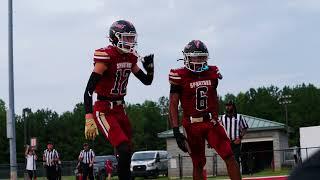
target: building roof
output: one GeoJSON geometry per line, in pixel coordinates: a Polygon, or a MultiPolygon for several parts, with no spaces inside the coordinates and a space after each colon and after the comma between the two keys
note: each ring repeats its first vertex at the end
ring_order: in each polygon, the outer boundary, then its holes
{"type": "MultiPolygon", "coordinates": [[[[285,124],[273,121],[255,117],[242,114],[241,114],[244,119],[246,120],[249,127],[248,131],[257,131],[274,130],[286,130],[286,126],[285,124]]],[[[159,133],[158,132],[158,137],[161,138],[168,138],[173,137],[173,133],[172,129],[159,133]]],[[[180,127],[180,131],[182,132],[182,127],[180,127]]]]}

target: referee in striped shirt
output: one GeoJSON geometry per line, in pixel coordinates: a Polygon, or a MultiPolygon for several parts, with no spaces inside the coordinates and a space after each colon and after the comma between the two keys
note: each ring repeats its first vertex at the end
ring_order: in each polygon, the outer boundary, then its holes
{"type": "Polygon", "coordinates": [[[47,179],[50,180],[56,180],[57,176],[57,164],[59,160],[59,156],[58,152],[54,149],[53,148],[53,143],[49,141],[47,144],[47,148],[44,152],[43,156],[43,160],[46,170],[47,179]]]}
{"type": "Polygon", "coordinates": [[[235,158],[239,165],[240,165],[241,145],[241,141],[242,137],[246,134],[248,127],[248,125],[245,119],[239,114],[237,112],[235,104],[233,101],[228,101],[226,104],[226,114],[222,115],[220,120],[225,129],[228,136],[231,141],[231,147],[234,154],[235,158]]]}
{"type": "Polygon", "coordinates": [[[92,149],[89,149],[89,147],[88,143],[84,143],[83,146],[84,149],[80,151],[79,158],[78,158],[81,164],[83,172],[83,179],[87,179],[88,176],[90,180],[94,180],[93,169],[93,165],[95,157],[95,154],[92,149]]]}

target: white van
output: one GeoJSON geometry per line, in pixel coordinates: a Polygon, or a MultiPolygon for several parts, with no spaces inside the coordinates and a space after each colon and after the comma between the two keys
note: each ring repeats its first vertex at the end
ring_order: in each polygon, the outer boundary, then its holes
{"type": "Polygon", "coordinates": [[[156,150],[158,151],[141,151],[135,152],[132,156],[130,170],[131,168],[132,177],[146,177],[150,176],[154,177],[158,177],[159,174],[162,174],[166,176],[168,175],[168,159],[169,161],[168,152],[166,151],[160,151],[156,150]]]}

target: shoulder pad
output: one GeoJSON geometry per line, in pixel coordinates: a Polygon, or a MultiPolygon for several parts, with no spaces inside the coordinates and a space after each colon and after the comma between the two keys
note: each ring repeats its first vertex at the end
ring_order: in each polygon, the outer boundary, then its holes
{"type": "Polygon", "coordinates": [[[182,82],[182,80],[184,76],[185,72],[184,73],[185,69],[181,68],[177,69],[171,69],[169,75],[169,81],[171,84],[180,85],[182,82]]]}
{"type": "Polygon", "coordinates": [[[210,70],[212,73],[213,78],[223,79],[222,78],[222,76],[220,72],[218,67],[216,66],[209,66],[210,70]]]}
{"type": "Polygon", "coordinates": [[[102,48],[95,50],[94,55],[94,61],[97,62],[107,62],[111,59],[114,49],[112,47],[108,46],[109,47],[102,48]]]}
{"type": "Polygon", "coordinates": [[[214,72],[218,72],[219,70],[217,66],[209,66],[210,71],[214,72]]]}

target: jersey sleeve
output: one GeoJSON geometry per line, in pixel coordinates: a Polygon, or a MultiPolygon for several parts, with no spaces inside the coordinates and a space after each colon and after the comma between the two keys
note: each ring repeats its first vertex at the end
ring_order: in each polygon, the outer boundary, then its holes
{"type": "Polygon", "coordinates": [[[248,125],[246,120],[240,115],[239,114],[240,124],[241,129],[248,129],[248,125]]]}
{"type": "Polygon", "coordinates": [[[132,67],[133,67],[137,64],[138,58],[136,55],[132,54],[131,59],[132,67]]]}
{"type": "Polygon", "coordinates": [[[221,81],[222,77],[222,76],[220,72],[218,67],[216,66],[210,66],[210,68],[212,72],[212,78],[216,79],[220,79],[221,81]]]}
{"type": "Polygon", "coordinates": [[[95,63],[98,62],[109,63],[111,60],[110,52],[109,54],[106,50],[107,49],[102,48],[100,49],[95,50],[93,59],[95,63]]]}
{"type": "Polygon", "coordinates": [[[180,73],[176,70],[175,69],[171,69],[169,75],[169,83],[175,85],[182,85],[182,77],[180,73]]]}
{"type": "Polygon", "coordinates": [[[92,154],[92,157],[95,158],[95,154],[93,150],[91,150],[92,154]]]}
{"type": "Polygon", "coordinates": [[[55,155],[58,160],[60,158],[59,154],[57,150],[55,150],[55,155]]]}
{"type": "Polygon", "coordinates": [[[82,158],[83,156],[83,150],[81,150],[79,156],[79,158],[82,158]]]}

